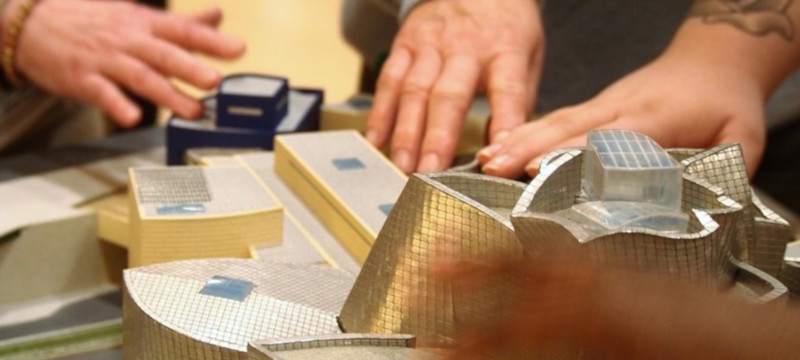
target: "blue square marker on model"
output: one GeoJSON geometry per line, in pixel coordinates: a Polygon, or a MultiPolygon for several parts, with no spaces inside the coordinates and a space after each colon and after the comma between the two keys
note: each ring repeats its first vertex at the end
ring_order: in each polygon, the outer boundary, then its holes
{"type": "Polygon", "coordinates": [[[355,158],[339,158],[337,159],[333,159],[332,161],[335,167],[340,171],[362,169],[366,167],[359,159],[355,158]]]}
{"type": "Polygon", "coordinates": [[[385,214],[387,216],[389,216],[395,204],[393,203],[389,204],[385,204],[379,205],[379,210],[385,214]]]}
{"type": "Polygon", "coordinates": [[[201,290],[200,293],[201,294],[223,298],[238,301],[243,301],[249,294],[255,285],[248,281],[235,279],[222,276],[216,276],[216,275],[211,278],[201,290]]]}

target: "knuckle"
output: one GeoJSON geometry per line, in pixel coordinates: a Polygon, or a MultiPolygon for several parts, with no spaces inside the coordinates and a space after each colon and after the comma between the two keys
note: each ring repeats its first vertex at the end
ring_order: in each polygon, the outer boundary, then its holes
{"type": "Polygon", "coordinates": [[[463,92],[457,90],[444,88],[437,88],[430,94],[431,102],[436,103],[445,103],[449,106],[454,108],[455,110],[462,111],[468,108],[471,100],[471,96],[463,92]]]}
{"type": "Polygon", "coordinates": [[[172,27],[172,31],[175,41],[187,46],[192,46],[193,33],[190,27],[187,23],[180,21],[173,21],[170,26],[172,27]]]}
{"type": "Polygon", "coordinates": [[[380,88],[393,89],[398,87],[398,84],[400,84],[403,78],[403,74],[396,69],[392,68],[386,68],[382,73],[379,78],[377,83],[377,87],[380,88]]]}
{"type": "Polygon", "coordinates": [[[132,83],[138,85],[138,87],[145,89],[151,89],[155,86],[157,86],[161,77],[149,68],[141,64],[135,65],[131,72],[131,79],[132,83]]]}
{"type": "Polygon", "coordinates": [[[431,129],[426,133],[424,146],[426,149],[437,150],[441,149],[448,152],[456,147],[458,143],[457,137],[453,136],[451,132],[447,131],[444,129],[431,129]]]}
{"type": "Polygon", "coordinates": [[[506,96],[523,97],[527,94],[527,89],[524,82],[518,80],[512,79],[498,79],[496,78],[489,82],[488,87],[488,92],[495,95],[506,96]]]}
{"type": "Polygon", "coordinates": [[[421,82],[414,79],[408,79],[403,85],[401,91],[402,95],[406,97],[415,98],[419,98],[423,99],[427,98],[430,91],[430,87],[421,82]]]}
{"type": "Polygon", "coordinates": [[[420,131],[412,127],[402,125],[395,129],[393,139],[393,147],[404,148],[412,148],[416,142],[416,138],[417,138],[420,131]]]}

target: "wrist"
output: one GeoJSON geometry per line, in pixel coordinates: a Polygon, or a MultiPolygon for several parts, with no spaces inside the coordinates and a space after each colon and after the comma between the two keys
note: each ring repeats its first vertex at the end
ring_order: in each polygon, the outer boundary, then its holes
{"type": "Polygon", "coordinates": [[[14,86],[20,86],[24,84],[24,78],[17,70],[16,60],[18,52],[19,44],[26,23],[39,0],[10,0],[3,9],[1,26],[3,30],[2,37],[2,65],[6,80],[14,86]]]}
{"type": "Polygon", "coordinates": [[[680,61],[706,71],[707,76],[714,76],[725,81],[736,82],[736,86],[746,86],[757,93],[764,102],[774,92],[786,76],[794,70],[800,45],[796,39],[788,41],[778,35],[766,36],[754,36],[731,26],[720,24],[708,24],[697,18],[689,18],[680,28],[662,58],[673,61],[680,61]]]}
{"type": "MultiPolygon", "coordinates": [[[[475,1],[473,0],[400,0],[400,7],[398,17],[400,24],[404,21],[412,10],[416,8],[417,6],[427,2],[440,1],[475,1]]],[[[529,1],[536,7],[537,11],[541,11],[544,5],[545,0],[526,0],[529,1]]]]}
{"type": "Polygon", "coordinates": [[[20,7],[21,3],[25,0],[7,0],[0,13],[0,42],[5,43],[9,27],[12,22],[13,22],[15,15],[20,7]]]}

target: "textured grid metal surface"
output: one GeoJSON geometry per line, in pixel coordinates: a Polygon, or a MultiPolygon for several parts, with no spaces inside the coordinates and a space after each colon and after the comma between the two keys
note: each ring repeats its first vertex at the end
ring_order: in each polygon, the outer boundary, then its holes
{"type": "Polygon", "coordinates": [[[419,359],[411,356],[415,341],[412,335],[342,334],[336,335],[312,336],[274,340],[251,342],[247,349],[251,360],[335,360],[339,359],[356,360],[362,359],[367,360],[382,360],[419,359]]]}
{"type": "Polygon", "coordinates": [[[178,358],[211,359],[244,358],[248,341],[258,339],[341,333],[336,318],[352,282],[352,276],[339,270],[287,264],[276,264],[252,260],[217,259],[174,262],[125,271],[126,294],[125,319],[126,355],[131,354],[130,359],[173,359],[178,358]],[[252,291],[242,302],[199,293],[212,276],[224,276],[245,280],[254,283],[252,291]],[[186,357],[173,355],[200,352],[204,355],[186,357]]]}
{"type": "MultiPolygon", "coordinates": [[[[740,146],[737,144],[720,146],[700,152],[693,156],[683,160],[684,172],[706,180],[722,189],[726,195],[743,206],[743,219],[752,219],[753,215],[750,205],[751,193],[740,146]]],[[[747,220],[739,228],[739,234],[736,238],[741,241],[734,243],[733,253],[738,259],[750,263],[750,246],[756,243],[753,221],[747,220]],[[749,239],[747,243],[741,242],[745,239],[749,239]]]]}
{"type": "Polygon", "coordinates": [[[526,189],[525,193],[515,207],[512,219],[518,237],[530,253],[537,254],[557,248],[579,251],[598,261],[642,269],[655,270],[680,275],[698,282],[713,284],[727,283],[733,278],[733,269],[729,261],[730,251],[730,235],[737,225],[741,216],[742,207],[725,196],[721,189],[696,178],[684,179],[682,207],[690,216],[689,231],[685,234],[664,235],[651,231],[621,231],[592,236],[583,233],[581,228],[551,213],[568,208],[580,201],[580,182],[583,157],[576,151],[562,155],[548,164],[526,189]]]}
{"type": "Polygon", "coordinates": [[[581,180],[583,176],[583,152],[579,150],[572,150],[563,154],[540,169],[539,175],[527,186],[523,194],[514,207],[514,213],[531,212],[550,213],[569,208],[576,202],[581,190],[581,180]]]}
{"type": "Polygon", "coordinates": [[[675,167],[674,160],[667,155],[661,147],[651,139],[641,134],[632,131],[616,130],[591,131],[588,136],[588,146],[592,147],[606,167],[625,169],[635,169],[658,168],[675,167]]]}
{"type": "Polygon", "coordinates": [[[208,190],[205,176],[200,168],[171,168],[149,169],[134,169],[134,173],[140,202],[144,204],[193,204],[211,202],[211,196],[208,190]]]}
{"type": "MultiPolygon", "coordinates": [[[[735,271],[736,266],[730,261],[733,256],[733,246],[744,216],[742,205],[727,197],[722,189],[709,183],[705,180],[684,173],[682,210],[688,213],[694,211],[693,209],[702,209],[719,227],[709,235],[708,243],[712,246],[708,257],[713,261],[717,277],[720,281],[729,279],[735,271]]],[[[693,221],[694,226],[690,227],[690,231],[700,231],[701,224],[693,221]]],[[[712,268],[707,270],[711,271],[709,275],[713,274],[712,268]]]]}
{"type": "MultiPolygon", "coordinates": [[[[165,264],[127,271],[125,280],[132,295],[126,296],[126,332],[129,325],[137,330],[132,351],[128,342],[125,349],[127,358],[177,359],[245,359],[241,341],[251,341],[249,359],[405,359],[416,350],[386,349],[392,342],[377,343],[354,334],[344,335],[330,332],[330,315],[340,313],[339,321],[345,331],[375,334],[414,334],[423,346],[452,344],[454,334],[495,317],[504,306],[504,299],[512,298],[516,279],[502,278],[483,291],[466,294],[430,282],[429,265],[434,260],[484,260],[500,256],[523,257],[526,252],[539,255],[555,247],[570,247],[603,262],[640,269],[661,271],[715,286],[736,281],[758,303],[785,300],[786,289],[779,281],[755,267],[732,260],[732,239],[746,234],[742,227],[750,225],[759,242],[754,246],[750,237],[742,241],[751,261],[773,264],[773,253],[785,247],[786,222],[779,218],[740,186],[741,178],[721,176],[720,171],[744,171],[731,157],[740,156],[735,149],[721,147],[704,152],[688,149],[669,151],[689,169],[683,176],[683,211],[691,214],[687,234],[667,234],[635,230],[606,233],[584,242],[577,241],[575,229],[552,214],[581,201],[581,182],[584,156],[581,150],[562,151],[548,158],[539,175],[527,188],[521,183],[479,175],[444,173],[412,176],[395,205],[345,303],[341,305],[353,279],[321,269],[287,265],[238,265],[242,260],[165,264]],[[244,302],[262,296],[265,310],[256,317],[270,329],[258,332],[240,329],[249,316],[227,316],[225,324],[203,314],[210,312],[184,289],[201,286],[216,274],[249,280],[257,285],[244,302]],[[143,298],[154,299],[154,308],[140,307],[143,298]],[[303,340],[286,339],[292,331],[300,332],[303,340]],[[727,196],[730,188],[744,204],[727,196]],[[342,343],[345,338],[361,340],[342,343]],[[236,340],[222,343],[219,338],[236,340]]],[[[785,265],[781,277],[788,283],[800,284],[800,266],[785,265]]],[[[541,359],[581,358],[574,349],[563,349],[541,359]]],[[[218,304],[214,304],[217,314],[235,313],[218,304]]]]}
{"type": "Polygon", "coordinates": [[[792,241],[794,237],[790,226],[787,221],[765,206],[757,196],[753,192],[751,208],[754,215],[755,236],[758,241],[750,247],[750,263],[762,270],[773,276],[778,276],[780,275],[786,249],[788,242],[792,241]]]}
{"type": "Polygon", "coordinates": [[[681,163],[685,160],[696,155],[705,149],[691,148],[670,148],[665,150],[668,154],[681,163]]]}
{"type": "Polygon", "coordinates": [[[748,289],[752,296],[749,300],[757,304],[764,304],[768,303],[773,304],[788,302],[789,296],[789,292],[786,286],[781,281],[761,270],[753,266],[737,260],[732,260],[737,270],[736,277],[737,285],[741,285],[748,289]]]}
{"type": "Polygon", "coordinates": [[[369,334],[340,334],[338,335],[312,336],[297,338],[291,338],[262,342],[255,342],[261,347],[270,351],[282,351],[334,347],[399,347],[404,348],[413,347],[415,343],[415,337],[410,335],[394,334],[379,335],[369,334]]]}
{"type": "Polygon", "coordinates": [[[787,287],[790,292],[791,298],[796,301],[800,299],[800,263],[796,262],[786,261],[783,266],[779,278],[782,283],[787,287]]]}
{"type": "MultiPolygon", "coordinates": [[[[386,346],[366,346],[340,346],[305,348],[293,350],[271,351],[265,351],[259,354],[253,353],[250,359],[256,360],[349,360],[421,360],[413,348],[386,346]]],[[[429,358],[432,360],[436,358],[429,358]]]]}
{"type": "Polygon", "coordinates": [[[490,318],[501,301],[509,296],[509,279],[499,279],[492,288],[484,292],[456,297],[451,290],[430,281],[429,264],[437,258],[453,260],[483,259],[498,256],[521,257],[522,249],[513,233],[507,216],[515,201],[522,193],[524,184],[480,175],[443,173],[412,176],[374,246],[341,313],[340,321],[345,331],[365,333],[403,333],[416,335],[420,344],[442,344],[451,343],[456,330],[490,318]]]}

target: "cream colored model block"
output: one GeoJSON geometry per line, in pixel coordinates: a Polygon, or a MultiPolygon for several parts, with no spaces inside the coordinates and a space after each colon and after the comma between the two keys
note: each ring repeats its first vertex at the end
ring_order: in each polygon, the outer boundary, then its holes
{"type": "Polygon", "coordinates": [[[176,260],[218,257],[250,258],[250,248],[255,245],[280,243],[283,230],[283,207],[247,168],[241,166],[197,167],[183,167],[135,168],[130,170],[130,195],[131,233],[129,249],[129,265],[133,267],[176,260]]]}
{"type": "Polygon", "coordinates": [[[109,279],[104,270],[101,245],[96,239],[96,218],[92,212],[85,210],[73,210],[71,214],[56,220],[30,225],[4,237],[0,242],[0,299],[0,315],[3,307],[17,302],[28,301],[38,298],[88,289],[109,283],[109,279]]]}
{"type": "Polygon", "coordinates": [[[308,264],[319,264],[321,259],[330,267],[343,269],[352,273],[356,273],[360,270],[360,266],[327,228],[279,176],[275,172],[275,156],[273,152],[262,152],[249,154],[237,155],[236,158],[244,165],[251,169],[269,188],[284,207],[284,235],[281,246],[260,247],[256,250],[258,254],[258,258],[308,264]]]}
{"type": "Polygon", "coordinates": [[[128,247],[130,233],[129,222],[129,208],[127,192],[122,192],[109,195],[87,204],[83,207],[93,210],[97,213],[97,236],[102,240],[107,242],[124,248],[128,247]]]}
{"type": "Polygon", "coordinates": [[[406,176],[401,172],[355,131],[331,131],[285,135],[276,137],[275,148],[275,172],[314,213],[359,262],[364,261],[382,226],[407,180],[406,176]]]}
{"type": "MultiPolygon", "coordinates": [[[[346,102],[334,104],[325,104],[322,108],[322,112],[320,124],[320,129],[324,131],[345,130],[355,130],[363,134],[366,129],[366,125],[372,104],[372,96],[367,94],[359,94],[352,97],[346,102]]],[[[459,142],[455,154],[459,156],[473,156],[486,145],[486,132],[491,111],[488,100],[484,97],[479,97],[473,101],[462,128],[459,142]]],[[[387,145],[386,150],[390,149],[387,145]]]]}

